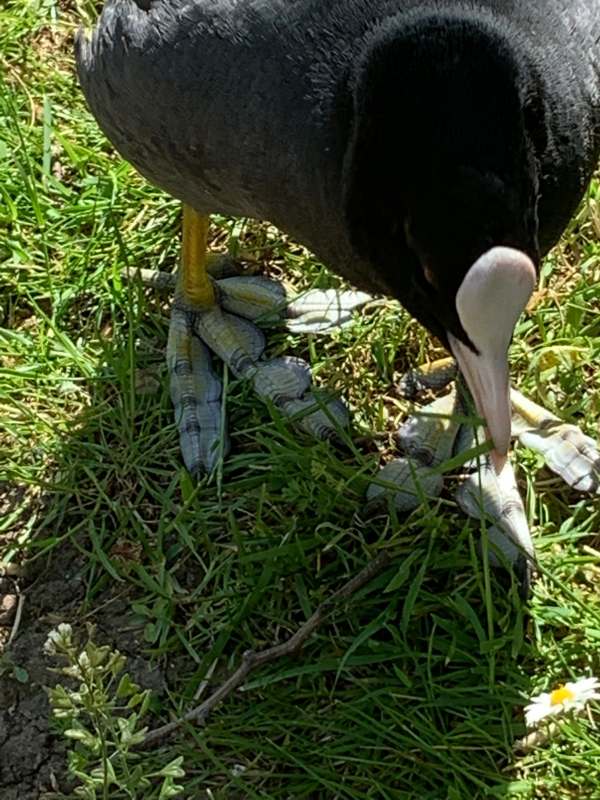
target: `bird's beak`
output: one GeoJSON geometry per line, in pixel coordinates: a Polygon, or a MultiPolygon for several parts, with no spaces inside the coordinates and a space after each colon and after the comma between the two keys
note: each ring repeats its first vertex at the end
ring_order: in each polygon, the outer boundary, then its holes
{"type": "Polygon", "coordinates": [[[494,247],[482,255],[468,271],[456,295],[456,308],[464,330],[478,353],[449,333],[448,337],[450,346],[473,397],[478,412],[483,418],[495,448],[492,457],[498,470],[502,468],[509,448],[511,435],[511,412],[508,358],[508,349],[517,320],[533,291],[536,276],[534,264],[527,255],[515,249],[504,247],[494,247]]]}
{"type": "Polygon", "coordinates": [[[452,351],[472,395],[478,414],[485,420],[488,433],[494,444],[493,460],[499,471],[502,467],[509,449],[511,434],[511,416],[509,377],[507,354],[499,354],[495,357],[487,357],[482,354],[477,355],[465,345],[450,334],[449,337],[452,351]]]}

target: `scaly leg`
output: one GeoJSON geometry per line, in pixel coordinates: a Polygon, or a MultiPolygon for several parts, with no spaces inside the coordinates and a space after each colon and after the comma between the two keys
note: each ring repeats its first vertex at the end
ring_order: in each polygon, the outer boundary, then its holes
{"type": "Polygon", "coordinates": [[[197,318],[213,314],[217,309],[215,292],[206,270],[206,249],[209,220],[188,207],[184,208],[182,259],[177,281],[176,293],[172,308],[167,351],[171,395],[174,406],[184,464],[193,475],[204,469],[211,470],[229,448],[229,441],[221,410],[221,382],[212,369],[211,352],[194,332],[197,318]]]}

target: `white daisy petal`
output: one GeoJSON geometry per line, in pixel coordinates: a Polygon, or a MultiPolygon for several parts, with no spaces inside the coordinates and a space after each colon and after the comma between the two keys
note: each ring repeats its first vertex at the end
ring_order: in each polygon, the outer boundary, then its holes
{"type": "Polygon", "coordinates": [[[550,716],[555,716],[572,710],[579,711],[583,709],[589,700],[600,699],[600,681],[593,677],[572,681],[558,687],[551,692],[545,692],[533,698],[529,704],[524,709],[526,725],[531,726],[550,716]]]}
{"type": "Polygon", "coordinates": [[[565,687],[574,693],[578,700],[586,701],[589,699],[595,699],[600,697],[600,692],[595,690],[600,689],[600,683],[597,678],[591,678],[584,678],[574,682],[566,682],[565,687]]]}

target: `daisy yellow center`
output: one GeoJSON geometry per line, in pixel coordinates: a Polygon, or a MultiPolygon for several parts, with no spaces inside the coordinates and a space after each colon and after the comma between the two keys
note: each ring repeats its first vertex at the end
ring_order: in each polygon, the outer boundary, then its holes
{"type": "Polygon", "coordinates": [[[550,693],[550,704],[554,706],[562,704],[566,701],[572,701],[576,698],[574,692],[569,689],[565,686],[560,686],[550,693]]]}

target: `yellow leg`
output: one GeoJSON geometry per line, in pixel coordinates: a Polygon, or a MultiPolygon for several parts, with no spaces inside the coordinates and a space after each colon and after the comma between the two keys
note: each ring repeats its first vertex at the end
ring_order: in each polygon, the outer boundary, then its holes
{"type": "Polygon", "coordinates": [[[513,411],[515,413],[531,426],[537,428],[549,427],[553,424],[562,424],[561,420],[548,410],[532,401],[517,390],[511,387],[511,394],[510,394],[513,411]]]}
{"type": "Polygon", "coordinates": [[[182,261],[179,276],[179,288],[185,300],[192,305],[203,307],[214,305],[216,301],[214,288],[207,271],[207,240],[210,221],[208,216],[203,216],[189,206],[184,205],[183,210],[182,261]]]}
{"type": "Polygon", "coordinates": [[[456,365],[453,357],[448,356],[419,366],[416,371],[424,376],[429,377],[435,380],[435,376],[439,375],[445,378],[447,374],[454,374],[456,370],[456,365]]]}
{"type": "Polygon", "coordinates": [[[402,377],[398,386],[401,395],[408,399],[414,399],[423,392],[427,390],[434,391],[439,391],[449,384],[456,376],[457,371],[455,362],[452,357],[446,357],[422,365],[408,372],[402,377]]]}

